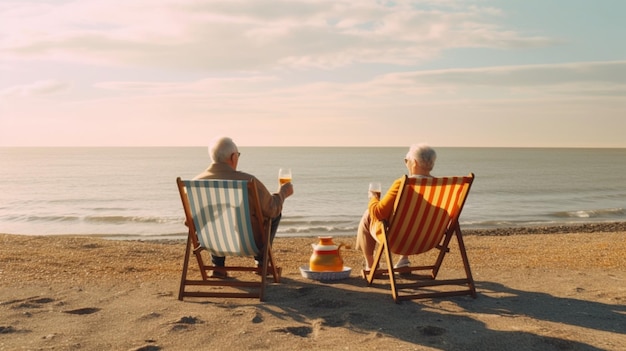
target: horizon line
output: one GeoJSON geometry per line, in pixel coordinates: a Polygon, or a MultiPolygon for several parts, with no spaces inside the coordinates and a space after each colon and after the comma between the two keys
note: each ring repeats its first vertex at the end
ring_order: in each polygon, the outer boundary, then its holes
{"type": "MultiPolygon", "coordinates": [[[[0,145],[0,148],[205,148],[209,145],[0,145]]],[[[624,149],[626,146],[536,146],[461,146],[437,145],[427,144],[436,148],[498,148],[521,149],[525,148],[532,149],[587,149],[624,149]]],[[[238,144],[239,147],[272,148],[285,148],[289,147],[296,148],[405,148],[411,145],[254,145],[238,144]]]]}

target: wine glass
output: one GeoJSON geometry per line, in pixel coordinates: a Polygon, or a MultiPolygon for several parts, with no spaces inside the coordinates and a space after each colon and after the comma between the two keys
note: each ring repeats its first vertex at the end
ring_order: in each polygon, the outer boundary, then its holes
{"type": "Polygon", "coordinates": [[[280,168],[279,171],[279,181],[280,185],[282,185],[286,183],[290,183],[292,180],[292,176],[291,169],[289,168],[280,168]]]}
{"type": "Polygon", "coordinates": [[[379,182],[370,182],[369,185],[369,192],[373,195],[380,199],[381,193],[381,183],[379,182]]]}

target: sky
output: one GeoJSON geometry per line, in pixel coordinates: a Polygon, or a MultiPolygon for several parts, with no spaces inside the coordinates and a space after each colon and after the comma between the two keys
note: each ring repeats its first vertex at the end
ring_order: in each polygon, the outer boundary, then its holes
{"type": "Polygon", "coordinates": [[[205,146],[215,136],[230,136],[241,146],[404,146],[421,141],[436,146],[487,147],[626,147],[626,25],[623,20],[625,0],[437,0],[413,1],[325,0],[273,1],[257,0],[0,0],[0,146],[205,146]]]}

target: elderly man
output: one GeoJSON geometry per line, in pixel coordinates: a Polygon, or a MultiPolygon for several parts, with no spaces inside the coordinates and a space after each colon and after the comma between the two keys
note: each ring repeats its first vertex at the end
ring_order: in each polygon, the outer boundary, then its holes
{"type": "MultiPolygon", "coordinates": [[[[230,137],[220,137],[213,140],[208,149],[212,163],[207,169],[195,177],[195,179],[215,179],[248,180],[254,179],[257,186],[258,197],[261,205],[262,217],[271,217],[270,245],[273,241],[281,218],[282,207],[285,199],[293,194],[293,187],[291,183],[282,184],[277,193],[270,193],[264,184],[254,176],[245,172],[237,171],[238,160],[241,155],[237,146],[230,137]]],[[[258,221],[252,220],[256,245],[261,249],[266,245],[261,239],[262,228],[256,228],[258,221]]],[[[225,257],[212,256],[212,261],[214,266],[223,267],[225,264],[225,257]]],[[[217,270],[213,270],[211,277],[220,278],[226,278],[226,272],[217,270]]],[[[257,266],[261,265],[264,257],[260,256],[256,256],[257,266]]],[[[259,214],[252,213],[252,216],[259,216],[259,214]]]]}

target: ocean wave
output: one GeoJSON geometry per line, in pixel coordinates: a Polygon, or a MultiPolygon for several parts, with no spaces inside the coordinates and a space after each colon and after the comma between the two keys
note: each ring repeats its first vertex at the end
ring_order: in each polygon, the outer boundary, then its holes
{"type": "Polygon", "coordinates": [[[579,218],[584,219],[613,218],[626,216],[626,210],[623,208],[610,208],[606,209],[586,210],[566,211],[556,212],[552,214],[554,217],[561,218],[579,218]]]}
{"type": "Polygon", "coordinates": [[[12,222],[54,223],[63,222],[84,222],[96,224],[120,224],[143,223],[148,224],[152,223],[157,224],[184,223],[183,219],[178,217],[141,216],[106,215],[98,216],[90,215],[86,216],[72,215],[18,215],[20,216],[10,215],[2,218],[1,221],[12,222]]]}
{"type": "MultiPolygon", "coordinates": [[[[20,215],[12,214],[0,217],[4,232],[55,234],[82,233],[115,235],[120,234],[124,237],[162,236],[178,238],[185,235],[184,217],[178,216],[147,216],[143,215],[99,214],[80,215],[73,213],[65,215],[20,215]]],[[[563,211],[551,213],[539,218],[506,218],[494,219],[482,218],[475,220],[461,220],[461,228],[469,230],[557,225],[568,225],[585,222],[598,222],[626,220],[626,209],[620,207],[603,209],[576,211],[563,211]]],[[[326,217],[283,216],[276,235],[285,237],[296,236],[322,236],[326,235],[341,236],[353,236],[357,233],[360,216],[349,216],[338,215],[326,217]]]]}
{"type": "Polygon", "coordinates": [[[81,221],[81,216],[71,215],[58,216],[52,215],[47,216],[45,215],[9,215],[1,219],[2,221],[11,222],[32,222],[36,223],[55,222],[66,222],[81,221]]]}
{"type": "Polygon", "coordinates": [[[170,218],[154,216],[132,216],[112,215],[107,216],[87,216],[83,219],[87,222],[113,224],[143,223],[146,224],[155,224],[172,223],[180,221],[182,224],[182,220],[177,217],[175,218],[170,218]]]}
{"type": "Polygon", "coordinates": [[[357,229],[357,226],[330,226],[279,226],[278,233],[281,234],[312,234],[337,233],[356,233],[357,229]]]}
{"type": "Polygon", "coordinates": [[[327,233],[335,233],[339,234],[356,233],[359,218],[350,216],[338,216],[329,218],[317,219],[309,217],[309,218],[301,216],[289,217],[283,216],[277,233],[287,235],[304,235],[308,234],[315,235],[323,235],[327,233]]]}

